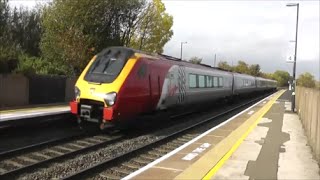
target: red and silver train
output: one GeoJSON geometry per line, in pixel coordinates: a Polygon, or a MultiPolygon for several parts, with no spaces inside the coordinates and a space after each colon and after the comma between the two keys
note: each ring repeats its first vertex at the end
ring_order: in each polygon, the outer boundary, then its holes
{"type": "Polygon", "coordinates": [[[276,87],[276,81],[248,75],[224,71],[204,65],[197,65],[164,55],[159,55],[153,56],[136,50],[123,47],[110,47],[97,54],[88,64],[78,79],[75,86],[75,100],[70,102],[71,112],[77,116],[79,121],[92,121],[100,124],[100,128],[103,128],[105,124],[129,120],[139,115],[157,111],[195,104],[199,104],[208,101],[213,101],[222,98],[228,98],[239,95],[260,91],[274,90],[276,87]]]}

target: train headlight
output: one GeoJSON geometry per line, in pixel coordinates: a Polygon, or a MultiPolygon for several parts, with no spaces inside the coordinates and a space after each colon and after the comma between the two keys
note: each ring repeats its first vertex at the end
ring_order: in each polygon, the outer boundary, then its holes
{"type": "Polygon", "coordinates": [[[76,85],[75,87],[75,95],[76,99],[80,98],[80,94],[81,94],[80,90],[76,85]]]}
{"type": "Polygon", "coordinates": [[[117,96],[116,92],[110,92],[112,93],[108,93],[104,96],[104,100],[107,105],[110,106],[114,105],[116,100],[116,94],[117,96]]]}

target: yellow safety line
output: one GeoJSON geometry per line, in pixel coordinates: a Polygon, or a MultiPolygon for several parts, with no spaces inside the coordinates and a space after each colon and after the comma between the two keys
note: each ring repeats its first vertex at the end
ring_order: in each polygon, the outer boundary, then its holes
{"type": "Polygon", "coordinates": [[[286,90],[282,90],[282,92],[279,92],[279,94],[273,97],[273,98],[264,110],[261,114],[257,119],[249,128],[241,137],[232,147],[218,162],[202,179],[204,180],[208,180],[212,178],[216,173],[230,157],[237,149],[243,141],[255,127],[262,118],[270,109],[275,102],[285,91],[286,90]]]}

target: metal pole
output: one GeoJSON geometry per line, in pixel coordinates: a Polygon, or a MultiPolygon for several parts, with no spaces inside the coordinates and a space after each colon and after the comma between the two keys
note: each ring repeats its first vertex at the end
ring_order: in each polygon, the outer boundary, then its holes
{"type": "Polygon", "coordinates": [[[180,58],[182,61],[182,50],[183,42],[181,42],[181,51],[180,58]]]}
{"type": "Polygon", "coordinates": [[[214,67],[216,67],[216,55],[215,53],[214,63],[214,67]]]}
{"type": "Polygon", "coordinates": [[[295,44],[295,53],[294,57],[293,72],[293,84],[292,101],[292,108],[291,108],[294,113],[295,109],[295,98],[296,82],[296,68],[297,52],[297,48],[298,32],[298,25],[299,9],[299,3],[297,3],[297,10],[296,23],[296,27],[295,44]]]}
{"type": "Polygon", "coordinates": [[[187,42],[181,42],[181,51],[180,58],[182,61],[182,55],[183,49],[182,51],[183,47],[183,44],[187,44],[187,42]]]}

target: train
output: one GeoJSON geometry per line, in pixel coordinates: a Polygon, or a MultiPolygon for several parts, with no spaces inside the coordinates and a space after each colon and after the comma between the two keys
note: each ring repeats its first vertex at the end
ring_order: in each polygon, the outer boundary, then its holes
{"type": "Polygon", "coordinates": [[[276,89],[276,81],[228,71],[202,64],[194,64],[180,59],[165,55],[159,54],[150,54],[133,49],[124,47],[110,47],[105,49],[93,57],[87,65],[79,77],[75,85],[75,99],[70,102],[71,113],[77,117],[79,123],[86,121],[98,123],[100,128],[104,129],[106,125],[129,120],[144,114],[168,110],[178,107],[197,105],[202,103],[219,99],[230,98],[256,92],[270,91],[276,89]]]}

